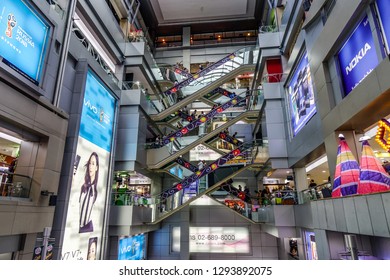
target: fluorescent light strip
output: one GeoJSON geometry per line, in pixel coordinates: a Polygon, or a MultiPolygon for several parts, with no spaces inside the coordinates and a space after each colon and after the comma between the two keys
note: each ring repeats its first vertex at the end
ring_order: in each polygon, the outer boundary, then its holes
{"type": "Polygon", "coordinates": [[[17,138],[4,133],[0,132],[0,138],[2,138],[18,144],[21,144],[22,142],[22,140],[17,138]]]}
{"type": "Polygon", "coordinates": [[[319,166],[324,163],[328,161],[327,157],[326,155],[321,158],[315,161],[306,167],[306,172],[308,172],[319,166]]]}
{"type": "Polygon", "coordinates": [[[74,21],[75,25],[77,26],[86,38],[92,45],[110,69],[114,74],[115,72],[115,64],[109,57],[102,47],[101,47],[99,43],[88,29],[79,16],[75,12],[74,21]]]}

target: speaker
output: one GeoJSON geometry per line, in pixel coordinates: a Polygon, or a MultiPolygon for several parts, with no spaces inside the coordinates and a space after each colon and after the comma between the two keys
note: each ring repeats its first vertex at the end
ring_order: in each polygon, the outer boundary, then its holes
{"type": "Polygon", "coordinates": [[[51,195],[49,198],[49,206],[56,206],[57,199],[57,195],[51,195]]]}
{"type": "Polygon", "coordinates": [[[292,175],[289,175],[286,177],[288,181],[293,181],[294,179],[292,175]]]}

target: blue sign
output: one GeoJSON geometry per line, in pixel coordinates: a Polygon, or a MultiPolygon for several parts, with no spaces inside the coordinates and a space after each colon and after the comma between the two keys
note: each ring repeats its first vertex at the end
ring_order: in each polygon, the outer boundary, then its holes
{"type": "Polygon", "coordinates": [[[302,57],[288,85],[288,92],[290,109],[291,117],[291,123],[294,137],[310,119],[316,112],[316,108],[314,94],[314,90],[307,53],[305,52],[302,57]]]}
{"type": "Polygon", "coordinates": [[[115,99],[98,78],[90,71],[88,71],[81,119],[80,130],[80,136],[109,152],[111,151],[112,136],[113,132],[113,127],[115,108],[115,99]]]}
{"type": "Polygon", "coordinates": [[[0,0],[0,7],[1,11],[0,18],[0,55],[12,66],[16,68],[37,82],[39,82],[49,31],[49,26],[31,7],[22,0],[0,0]]]}
{"type": "Polygon", "coordinates": [[[367,16],[361,21],[361,22],[338,53],[339,64],[342,77],[345,95],[349,94],[378,64],[378,59],[371,30],[367,16]]]}
{"type": "Polygon", "coordinates": [[[383,32],[386,42],[388,52],[390,52],[390,46],[389,48],[390,40],[390,16],[389,18],[390,10],[390,2],[387,0],[377,0],[376,2],[378,10],[378,11],[382,25],[383,32]]]}
{"type": "Polygon", "coordinates": [[[128,238],[120,239],[119,241],[118,256],[118,260],[141,260],[145,258],[145,236],[146,235],[142,234],[141,235],[133,236],[128,238]]]}

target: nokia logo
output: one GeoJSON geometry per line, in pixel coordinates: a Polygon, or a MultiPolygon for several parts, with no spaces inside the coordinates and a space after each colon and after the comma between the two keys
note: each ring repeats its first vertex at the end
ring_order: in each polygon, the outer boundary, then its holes
{"type": "Polygon", "coordinates": [[[353,70],[360,61],[367,53],[371,48],[371,46],[367,43],[366,43],[363,48],[361,48],[359,52],[356,55],[350,62],[349,64],[345,69],[347,75],[353,70]]]}

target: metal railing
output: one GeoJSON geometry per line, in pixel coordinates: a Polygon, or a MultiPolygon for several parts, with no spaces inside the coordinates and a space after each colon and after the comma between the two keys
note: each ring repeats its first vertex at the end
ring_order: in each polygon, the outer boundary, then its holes
{"type": "Polygon", "coordinates": [[[30,193],[31,189],[31,185],[32,179],[28,176],[20,174],[7,172],[5,171],[1,171],[0,174],[0,178],[2,178],[0,185],[0,196],[7,197],[14,197],[29,198],[30,193]]]}

